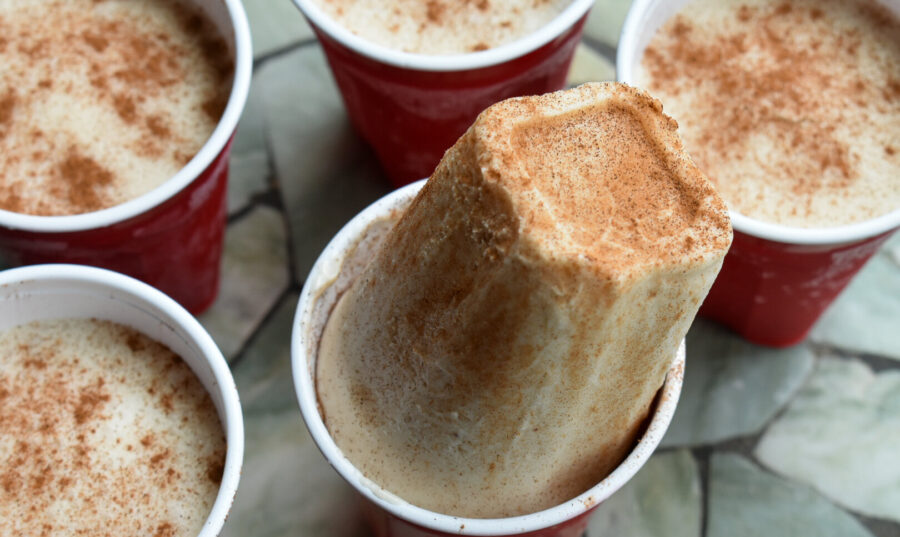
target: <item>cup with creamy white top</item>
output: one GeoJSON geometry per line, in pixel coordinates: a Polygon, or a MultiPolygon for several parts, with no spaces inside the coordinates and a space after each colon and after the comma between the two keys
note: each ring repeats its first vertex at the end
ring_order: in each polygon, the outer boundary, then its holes
{"type": "Polygon", "coordinates": [[[63,262],[98,266],[129,274],[163,290],[195,314],[207,308],[216,297],[223,239],[229,151],[233,134],[247,97],[252,60],[249,30],[242,4],[234,0],[71,1],[42,0],[34,2],[0,2],[0,64],[0,261],[7,266],[63,262]]]}
{"type": "Polygon", "coordinates": [[[333,0],[293,0],[311,24],[323,48],[345,104],[350,119],[358,132],[374,149],[391,182],[400,186],[430,175],[443,154],[487,106],[508,97],[539,94],[564,88],[567,73],[585,20],[594,0],[546,0],[539,2],[516,0],[484,0],[465,2],[450,0],[413,1],[333,0]]]}
{"type": "Polygon", "coordinates": [[[724,203],[682,150],[675,124],[649,95],[620,84],[588,84],[568,91],[505,100],[488,108],[446,154],[431,178],[394,192],[362,212],[334,238],[315,265],[302,292],[293,329],[292,356],[295,387],[307,427],[330,463],[369,501],[367,512],[377,535],[580,535],[593,508],[626,483],[653,451],[668,424],[680,388],[684,348],[681,341],[720,266],[732,236],[724,203]]]}
{"type": "Polygon", "coordinates": [[[165,294],[135,279],[103,269],[73,265],[38,265],[0,271],[0,415],[5,427],[0,442],[0,533],[7,535],[34,535],[46,532],[61,535],[141,533],[177,537],[213,537],[219,534],[229,513],[239,481],[244,449],[243,421],[236,386],[220,350],[194,317],[165,294]]]}
{"type": "Polygon", "coordinates": [[[617,60],[618,80],[643,87],[656,95],[679,124],[688,152],[719,189],[728,204],[735,231],[734,244],[700,313],[728,326],[753,342],[782,347],[802,341],[817,319],[877,249],[900,225],[900,87],[895,76],[900,68],[900,3],[895,1],[855,0],[851,2],[749,0],[660,2],[637,0],[633,5],[622,31],[617,60]]]}

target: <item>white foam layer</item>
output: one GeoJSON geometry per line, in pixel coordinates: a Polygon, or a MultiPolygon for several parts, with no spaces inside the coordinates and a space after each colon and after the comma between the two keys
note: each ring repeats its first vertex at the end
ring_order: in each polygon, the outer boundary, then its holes
{"type": "Polygon", "coordinates": [[[667,112],[678,120],[687,150],[716,185],[733,211],[762,221],[803,228],[820,228],[852,224],[875,218],[900,208],[900,182],[896,181],[900,162],[900,50],[900,21],[873,1],[853,1],[695,0],[664,26],[650,43],[635,80],[661,100],[667,112]]]}
{"type": "Polygon", "coordinates": [[[145,194],[171,177],[195,155],[215,128],[230,91],[231,63],[227,45],[191,10],[174,1],[135,2],[124,0],[41,0],[26,3],[7,0],[0,1],[0,208],[16,212],[44,215],[78,214],[110,207],[145,194]]]}
{"type": "Polygon", "coordinates": [[[215,500],[225,457],[225,443],[217,413],[206,391],[188,367],[170,350],[130,329],[109,322],[86,320],[41,321],[22,325],[0,335],[0,416],[5,432],[0,438],[0,535],[31,535],[47,530],[54,535],[108,534],[119,535],[141,534],[191,537],[198,534],[215,500]]]}

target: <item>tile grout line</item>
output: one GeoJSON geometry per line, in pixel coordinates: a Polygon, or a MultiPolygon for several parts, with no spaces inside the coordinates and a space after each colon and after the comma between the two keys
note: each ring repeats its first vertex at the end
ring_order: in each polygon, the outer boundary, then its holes
{"type": "Polygon", "coordinates": [[[859,350],[845,349],[832,344],[807,341],[807,343],[816,355],[818,357],[824,356],[837,357],[843,359],[855,359],[861,361],[873,370],[876,374],[881,372],[900,369],[900,358],[896,358],[892,357],[859,350]]]}
{"type": "MultiPolygon", "coordinates": [[[[303,283],[297,280],[291,228],[287,216],[287,212],[281,189],[275,160],[269,137],[269,130],[265,115],[262,116],[266,158],[270,172],[266,178],[266,190],[256,194],[245,207],[228,217],[227,225],[230,225],[261,205],[269,207],[278,212],[284,231],[286,263],[284,265],[288,275],[287,283],[275,301],[234,354],[228,366],[233,368],[243,361],[249,348],[276,313],[292,293],[299,293],[303,283]]],[[[254,60],[254,76],[258,67],[268,60],[308,46],[316,42],[316,38],[310,38],[265,55],[254,60]]]]}
{"type": "Polygon", "coordinates": [[[244,341],[239,349],[234,354],[232,359],[228,363],[230,369],[234,370],[234,368],[244,361],[247,350],[252,347],[260,333],[268,324],[295,290],[294,284],[289,283],[282,291],[272,305],[252,331],[244,341]]]}
{"type": "Polygon", "coordinates": [[[690,453],[694,458],[698,465],[700,492],[701,496],[700,509],[700,537],[707,537],[708,533],[709,517],[709,488],[710,470],[709,466],[711,454],[714,448],[710,446],[706,446],[699,448],[691,448],[690,453]]]}
{"type": "Polygon", "coordinates": [[[287,205],[284,199],[274,155],[269,136],[270,133],[266,125],[265,132],[265,144],[266,156],[271,173],[267,179],[268,187],[266,194],[276,201],[275,208],[279,213],[285,233],[284,238],[287,261],[286,266],[289,276],[289,288],[300,290],[304,282],[298,278],[292,228],[287,213],[287,205]]]}
{"type": "Polygon", "coordinates": [[[267,52],[253,59],[253,69],[254,75],[258,68],[271,60],[289,53],[318,43],[317,38],[313,36],[308,38],[297,41],[267,52]]]}

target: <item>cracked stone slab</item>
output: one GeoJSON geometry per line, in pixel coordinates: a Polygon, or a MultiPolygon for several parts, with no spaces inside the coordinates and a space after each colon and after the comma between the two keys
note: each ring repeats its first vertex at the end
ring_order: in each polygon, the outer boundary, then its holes
{"type": "Polygon", "coordinates": [[[672,452],[654,455],[630,482],[597,507],[588,524],[587,535],[591,537],[613,536],[620,537],[654,537],[664,535],[668,537],[701,537],[701,495],[699,475],[696,463],[688,450],[672,452]]]}
{"type": "Polygon", "coordinates": [[[230,156],[229,179],[227,198],[228,213],[233,214],[245,208],[249,203],[253,196],[266,191],[268,179],[271,173],[267,151],[266,129],[263,113],[262,93],[252,81],[245,106],[236,130],[230,156]]]}
{"type": "Polygon", "coordinates": [[[632,2],[628,0],[595,0],[582,34],[589,40],[595,41],[608,47],[612,50],[616,49],[623,24],[632,2]]]}
{"type": "Polygon", "coordinates": [[[361,537],[367,534],[360,516],[355,511],[356,494],[327,463],[312,441],[302,420],[294,393],[290,365],[290,333],[298,296],[293,293],[285,298],[233,369],[244,412],[246,439],[244,465],[236,499],[221,537],[278,537],[288,535],[299,537],[361,537]]]}
{"type": "Polygon", "coordinates": [[[267,191],[267,179],[269,175],[269,159],[265,153],[253,153],[241,155],[233,155],[230,160],[227,202],[229,216],[236,214],[246,208],[255,196],[262,194],[267,191]]]}
{"type": "Polygon", "coordinates": [[[198,319],[210,333],[226,358],[230,360],[241,348],[290,283],[285,233],[282,216],[276,211],[267,207],[257,207],[239,220],[229,225],[226,231],[219,295],[215,304],[198,319]]]}
{"type": "Polygon", "coordinates": [[[615,80],[615,68],[613,64],[602,55],[590,47],[582,43],[576,49],[567,79],[568,86],[576,86],[587,82],[598,81],[608,81],[615,80]]]}
{"type": "Polygon", "coordinates": [[[266,122],[268,126],[277,182],[281,189],[289,224],[297,279],[303,282],[316,258],[339,229],[361,210],[391,190],[373,154],[353,130],[348,120],[340,97],[320,48],[316,46],[308,46],[267,62],[259,69],[256,82],[264,94],[266,122]]]}
{"type": "Polygon", "coordinates": [[[854,518],[811,489],[765,472],[743,457],[735,454],[714,453],[710,460],[709,495],[709,510],[707,522],[707,537],[795,537],[801,535],[814,535],[818,537],[871,537],[871,533],[854,518]]]}
{"type": "Polygon", "coordinates": [[[662,442],[661,446],[694,446],[710,444],[729,439],[758,433],[799,389],[812,370],[815,357],[807,345],[800,345],[785,349],[771,349],[746,342],[738,336],[708,321],[697,319],[689,331],[686,342],[687,354],[684,384],[673,420],[662,442]]]}
{"type": "Polygon", "coordinates": [[[248,418],[262,414],[292,412],[302,425],[302,420],[293,385],[291,366],[290,350],[293,316],[300,296],[295,292],[291,292],[284,297],[247,347],[240,360],[234,367],[234,374],[238,385],[243,409],[248,418]]]}
{"type": "Polygon", "coordinates": [[[824,314],[812,331],[810,339],[816,342],[831,345],[848,351],[869,353],[900,360],[900,332],[897,328],[900,317],[900,233],[896,233],[866,265],[824,314]]]}
{"type": "Polygon", "coordinates": [[[302,14],[291,0],[242,0],[250,23],[254,57],[259,58],[275,51],[281,50],[291,45],[314,37],[313,31],[302,14]]]}
{"type": "Polygon", "coordinates": [[[809,484],[838,503],[866,515],[900,521],[900,400],[900,369],[876,373],[860,360],[825,357],[820,360],[811,378],[781,416],[773,423],[760,440],[755,455],[763,464],[781,474],[809,484]]]}

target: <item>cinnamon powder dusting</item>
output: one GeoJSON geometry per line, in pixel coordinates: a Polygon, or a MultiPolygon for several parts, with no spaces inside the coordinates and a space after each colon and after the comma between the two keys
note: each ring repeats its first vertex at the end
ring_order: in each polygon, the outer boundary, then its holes
{"type": "Polygon", "coordinates": [[[204,523],[217,493],[219,480],[213,481],[213,468],[224,465],[224,438],[211,400],[185,363],[165,370],[160,364],[169,362],[171,350],[124,326],[90,319],[33,322],[0,334],[0,428],[0,535],[90,535],[105,537],[133,534],[135,527],[152,528],[150,535],[193,537],[204,523]],[[149,382],[175,383],[182,389],[177,396],[178,415],[167,420],[159,409],[160,401],[142,385],[149,382]]]}
{"type": "Polygon", "coordinates": [[[837,225],[841,220],[867,219],[900,206],[900,187],[870,185],[871,178],[896,167],[897,162],[871,161],[869,154],[891,154],[880,149],[900,135],[900,100],[892,76],[900,67],[900,21],[870,1],[748,1],[717,4],[694,2],[664,25],[643,54],[647,90],[661,98],[668,111],[679,121],[688,151],[716,184],[733,209],[757,218],[800,226],[837,225]],[[847,216],[835,208],[852,205],[847,216]],[[878,197],[889,199],[875,208],[878,197]],[[867,146],[874,145],[879,150],[868,153],[867,146]]]}
{"type": "Polygon", "coordinates": [[[184,164],[183,153],[195,154],[210,135],[223,112],[229,96],[233,65],[228,47],[208,20],[179,0],[128,1],[122,0],[42,0],[28,3],[8,3],[0,7],[3,40],[16,46],[0,47],[0,165],[0,208],[39,215],[77,214],[116,205],[155,188],[178,171],[184,164]],[[27,134],[36,129],[48,134],[36,144],[27,134]],[[62,159],[55,162],[52,156],[63,154],[62,159]]]}
{"type": "Polygon", "coordinates": [[[16,103],[16,94],[12,89],[8,89],[0,98],[0,138],[4,137],[6,134],[12,119],[16,103]]]}
{"type": "Polygon", "coordinates": [[[429,22],[433,24],[441,24],[445,12],[447,7],[442,0],[429,0],[426,4],[426,16],[429,22]]]}
{"type": "Polygon", "coordinates": [[[111,185],[115,179],[111,172],[103,167],[93,159],[82,155],[74,148],[70,148],[68,154],[59,165],[56,183],[51,186],[50,191],[57,199],[65,199],[75,212],[80,213],[101,209],[108,204],[107,197],[103,189],[111,185]]]}
{"type": "Polygon", "coordinates": [[[313,0],[325,13],[351,32],[368,41],[397,50],[428,55],[461,54],[497,47],[527,36],[553,20],[571,4],[571,0],[313,0]]]}

